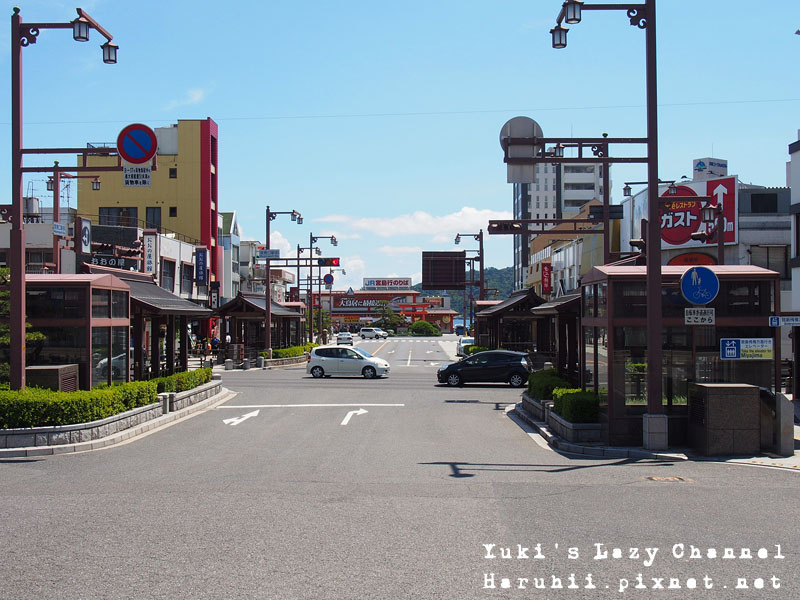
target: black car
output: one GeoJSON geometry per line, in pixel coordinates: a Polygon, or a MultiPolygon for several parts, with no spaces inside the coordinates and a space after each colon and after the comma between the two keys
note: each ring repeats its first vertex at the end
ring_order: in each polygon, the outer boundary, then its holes
{"type": "Polygon", "coordinates": [[[505,382],[514,387],[520,387],[527,384],[528,379],[531,369],[530,361],[525,353],[505,350],[494,350],[476,353],[457,362],[442,365],[437,374],[438,383],[446,383],[451,386],[456,386],[471,382],[505,382]]]}

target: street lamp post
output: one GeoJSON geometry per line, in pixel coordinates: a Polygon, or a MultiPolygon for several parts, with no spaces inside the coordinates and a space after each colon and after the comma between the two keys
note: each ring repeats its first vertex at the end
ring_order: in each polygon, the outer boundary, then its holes
{"type": "MultiPolygon", "coordinates": [[[[321,264],[318,268],[318,300],[319,304],[318,319],[318,335],[321,336],[323,323],[322,312],[322,297],[321,290],[322,268],[321,264]]],[[[335,236],[315,236],[310,232],[310,243],[309,248],[311,253],[310,256],[313,262],[313,245],[320,239],[329,239],[332,245],[333,246],[337,246],[338,242],[335,236]]],[[[313,286],[313,263],[312,261],[310,268],[310,286],[313,286]]],[[[312,304],[312,316],[313,314],[313,302],[312,304]]],[[[318,253],[322,252],[318,249],[317,249],[318,253]]]]}
{"type": "Polygon", "coordinates": [[[108,40],[102,46],[104,63],[113,64],[117,62],[117,46],[112,41],[112,36],[83,10],[77,8],[78,18],[69,23],[23,23],[19,7],[15,7],[11,20],[11,103],[12,173],[10,253],[11,289],[10,308],[10,376],[12,389],[24,389],[26,384],[25,377],[26,348],[25,340],[26,299],[25,282],[25,233],[23,225],[22,186],[23,157],[22,88],[22,49],[36,42],[41,29],[72,29],[74,41],[88,41],[90,29],[95,29],[108,40]]]}
{"type": "MultiPolygon", "coordinates": [[[[64,171],[59,165],[59,161],[54,161],[53,174],[48,181],[46,185],[48,190],[53,192],[53,223],[60,223],[60,188],[62,179],[74,179],[85,178],[92,179],[92,190],[97,192],[100,188],[100,178],[95,175],[73,175],[64,171]]],[[[60,236],[54,230],[53,241],[53,261],[56,273],[61,273],[60,252],[60,236]]]]}
{"type": "Polygon", "coordinates": [[[662,449],[667,447],[667,420],[662,403],[662,356],[661,244],[660,209],[658,199],[658,153],[657,98],[656,25],[656,0],[644,0],[644,4],[586,4],[578,0],[565,0],[557,18],[557,26],[551,31],[553,48],[566,48],[568,30],[561,25],[562,21],[572,24],[581,22],[581,10],[625,10],[631,25],[645,30],[646,40],[646,87],[648,191],[647,261],[646,285],[648,366],[647,377],[648,405],[644,420],[644,446],[648,449],[662,449]]]}
{"type": "Polygon", "coordinates": [[[457,246],[460,244],[462,235],[464,237],[472,236],[474,240],[479,242],[478,256],[474,260],[478,260],[480,263],[479,278],[479,300],[485,300],[485,279],[484,258],[483,231],[481,228],[477,234],[467,233],[457,233],[454,242],[457,246]]]}
{"type": "MultiPolygon", "coordinates": [[[[268,358],[272,358],[271,321],[271,281],[270,268],[271,260],[268,255],[265,260],[265,350],[268,354],[268,358]]],[[[295,210],[289,211],[271,211],[269,206],[266,206],[266,235],[265,248],[269,255],[270,245],[270,223],[280,214],[289,214],[292,221],[302,224],[303,220],[301,214],[295,210]]]]}
{"type": "Polygon", "coordinates": [[[691,235],[692,240],[706,241],[712,239],[716,239],[717,247],[717,265],[724,265],[724,238],[725,230],[723,208],[723,204],[720,198],[715,204],[710,203],[712,198],[708,197],[706,204],[701,210],[702,220],[708,226],[713,223],[714,227],[709,231],[698,232],[691,235]]]}

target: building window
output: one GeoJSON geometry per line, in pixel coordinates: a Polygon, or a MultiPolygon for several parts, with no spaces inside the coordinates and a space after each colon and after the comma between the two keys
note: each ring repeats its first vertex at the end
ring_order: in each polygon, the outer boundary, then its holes
{"type": "Polygon", "coordinates": [[[109,318],[111,315],[110,301],[111,297],[110,290],[96,289],[92,289],[92,318],[109,318]]]}
{"type": "Polygon", "coordinates": [[[751,213],[771,213],[773,214],[778,212],[778,199],[776,193],[753,193],[751,196],[751,213]]]}
{"type": "Polygon", "coordinates": [[[177,207],[169,207],[169,217],[171,218],[175,218],[179,215],[177,215],[178,211],[177,207]]]}
{"type": "Polygon", "coordinates": [[[170,168],[169,169],[169,178],[174,179],[178,178],[177,177],[177,167],[172,167],[170,168]]]}
{"type": "Polygon", "coordinates": [[[174,261],[162,259],[161,272],[161,287],[171,292],[174,292],[175,276],[175,269],[176,265],[174,261]]]}
{"type": "Polygon", "coordinates": [[[790,274],[788,262],[789,256],[789,246],[750,246],[750,264],[779,272],[781,279],[790,279],[790,274]]]}
{"type": "Polygon", "coordinates": [[[99,225],[114,226],[125,226],[134,227],[138,225],[138,209],[135,207],[99,207],[99,225]]]}
{"type": "Polygon", "coordinates": [[[595,183],[565,183],[564,189],[568,191],[587,190],[595,190],[595,183]]]}
{"type": "Polygon", "coordinates": [[[128,292],[120,291],[112,291],[112,318],[129,318],[129,296],[128,292]]]}
{"type": "Polygon", "coordinates": [[[194,269],[192,264],[183,264],[181,268],[181,293],[183,293],[191,295],[193,290],[193,273],[194,269]]]}
{"type": "Polygon", "coordinates": [[[570,174],[587,173],[594,173],[594,166],[572,165],[572,166],[568,165],[564,167],[564,173],[570,174]]]}
{"type": "Polygon", "coordinates": [[[146,228],[159,229],[160,231],[161,223],[161,207],[146,207],[146,228]]]}

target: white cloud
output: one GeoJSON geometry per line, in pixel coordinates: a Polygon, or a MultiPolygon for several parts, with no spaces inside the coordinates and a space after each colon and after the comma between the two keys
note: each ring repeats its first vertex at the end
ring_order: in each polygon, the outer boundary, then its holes
{"type": "Polygon", "coordinates": [[[441,216],[436,216],[423,211],[417,211],[411,214],[401,215],[394,217],[365,217],[359,218],[346,215],[332,215],[315,220],[330,223],[347,223],[349,228],[364,231],[368,231],[381,237],[407,236],[411,234],[424,235],[429,234],[432,240],[438,242],[452,241],[458,232],[476,233],[481,229],[485,229],[490,219],[511,219],[514,215],[509,211],[499,211],[469,207],[464,207],[457,212],[441,216]]]}
{"type": "Polygon", "coordinates": [[[293,247],[280,231],[270,231],[270,249],[279,249],[281,258],[290,256],[292,252],[296,253],[296,247],[293,247]]]}
{"type": "Polygon", "coordinates": [[[411,254],[412,255],[417,254],[421,255],[422,251],[422,248],[417,246],[382,246],[376,251],[389,256],[399,256],[411,254]]]}
{"type": "Polygon", "coordinates": [[[193,105],[197,104],[203,101],[207,94],[207,90],[199,88],[188,89],[183,98],[171,100],[164,108],[164,110],[171,110],[178,107],[193,105]]]}

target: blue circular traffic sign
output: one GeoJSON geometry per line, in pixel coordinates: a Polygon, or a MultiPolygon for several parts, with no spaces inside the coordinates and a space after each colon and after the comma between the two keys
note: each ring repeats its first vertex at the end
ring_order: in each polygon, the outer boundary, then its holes
{"type": "Polygon", "coordinates": [[[154,157],[157,151],[158,145],[157,139],[152,129],[145,125],[141,124],[132,124],[125,127],[120,133],[117,139],[117,150],[122,158],[129,163],[140,164],[147,162],[154,157]]]}
{"type": "Polygon", "coordinates": [[[701,305],[710,303],[715,299],[719,291],[720,286],[718,276],[710,269],[703,266],[696,266],[687,270],[681,278],[680,283],[681,292],[684,298],[690,303],[701,305]]]}
{"type": "Polygon", "coordinates": [[[323,282],[327,285],[331,285],[334,281],[334,277],[333,275],[329,273],[330,274],[325,274],[323,277],[323,282]]]}

